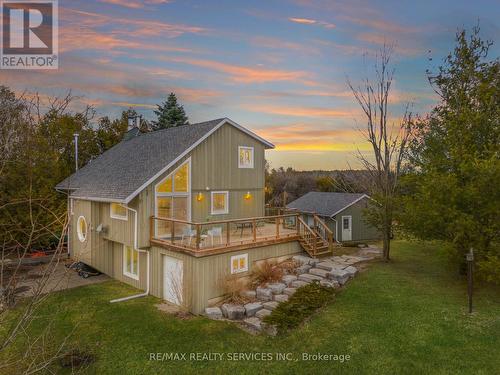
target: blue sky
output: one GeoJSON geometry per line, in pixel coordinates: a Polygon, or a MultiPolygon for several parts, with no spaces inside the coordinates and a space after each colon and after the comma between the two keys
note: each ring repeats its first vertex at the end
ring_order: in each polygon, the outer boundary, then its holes
{"type": "MultiPolygon", "coordinates": [[[[356,129],[363,125],[363,118],[346,85],[347,76],[354,82],[371,74],[374,55],[384,42],[397,44],[393,60],[396,70],[394,90],[391,100],[394,120],[399,117],[405,101],[412,101],[416,112],[423,114],[437,101],[426,79],[425,70],[434,68],[453,47],[455,31],[460,27],[470,28],[480,22],[483,38],[499,41],[499,1],[330,1],[312,0],[280,1],[212,1],[112,0],[88,1],[60,0],[59,67],[58,71],[0,71],[0,82],[18,91],[37,91],[43,95],[60,95],[71,88],[81,104],[92,104],[97,108],[97,116],[117,116],[122,110],[133,107],[147,118],[153,119],[153,108],[171,91],[176,93],[193,122],[226,116],[258,133],[278,146],[267,154],[272,166],[291,166],[298,169],[330,169],[356,166],[355,150],[368,148],[356,129]]],[[[497,58],[499,49],[496,45],[490,53],[497,58]]]]}

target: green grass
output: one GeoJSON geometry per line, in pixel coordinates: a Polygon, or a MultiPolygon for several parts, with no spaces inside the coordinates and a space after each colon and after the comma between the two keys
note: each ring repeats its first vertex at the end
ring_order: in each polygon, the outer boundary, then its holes
{"type": "MultiPolygon", "coordinates": [[[[351,374],[496,374],[500,366],[500,289],[491,287],[484,287],[475,293],[475,314],[469,315],[466,311],[466,285],[453,269],[449,268],[437,245],[399,241],[393,245],[393,260],[390,264],[376,263],[360,274],[326,306],[303,325],[284,335],[276,337],[252,336],[230,323],[213,321],[200,317],[184,320],[159,312],[153,305],[159,301],[151,297],[115,304],[108,304],[110,299],[133,294],[136,290],[115,281],[84,287],[54,294],[40,310],[32,331],[39,331],[55,313],[58,321],[52,339],[56,343],[75,328],[71,342],[94,350],[97,361],[87,370],[88,374],[177,374],[206,372],[217,373],[279,374],[302,373],[328,374],[338,372],[351,374]],[[338,361],[162,361],[149,361],[149,352],[178,353],[210,352],[224,353],[227,360],[229,353],[240,352],[292,353],[294,358],[300,358],[303,353],[347,354],[351,359],[342,363],[338,361]]],[[[56,373],[65,373],[56,367],[56,373]]]]}

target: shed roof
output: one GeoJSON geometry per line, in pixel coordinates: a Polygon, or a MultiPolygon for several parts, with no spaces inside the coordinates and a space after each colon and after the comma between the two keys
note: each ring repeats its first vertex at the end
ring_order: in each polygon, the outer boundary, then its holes
{"type": "Polygon", "coordinates": [[[369,198],[368,195],[360,193],[347,193],[325,192],[310,192],[288,204],[287,207],[299,210],[305,212],[310,212],[315,213],[321,216],[325,216],[330,217],[335,215],[363,198],[369,198]]]}

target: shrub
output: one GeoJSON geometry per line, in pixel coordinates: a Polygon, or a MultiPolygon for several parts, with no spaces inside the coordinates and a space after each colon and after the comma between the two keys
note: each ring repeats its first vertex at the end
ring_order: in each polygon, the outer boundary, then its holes
{"type": "Polygon", "coordinates": [[[284,274],[293,274],[291,275],[297,274],[297,270],[296,270],[299,265],[300,264],[292,259],[291,259],[279,264],[279,266],[282,270],[284,274]]]}
{"type": "Polygon", "coordinates": [[[256,284],[260,285],[268,282],[272,282],[281,280],[283,273],[283,269],[279,266],[270,261],[266,260],[257,264],[253,272],[253,279],[256,284]]]}
{"type": "Polygon", "coordinates": [[[325,287],[316,282],[314,282],[300,288],[292,295],[288,301],[279,304],[277,308],[273,310],[272,314],[264,318],[264,322],[269,324],[276,325],[278,332],[282,333],[298,326],[309,317],[317,310],[333,300],[334,296],[334,292],[333,288],[325,287]]]}
{"type": "Polygon", "coordinates": [[[231,275],[223,279],[221,287],[222,287],[225,296],[227,296],[226,301],[230,303],[235,303],[240,304],[244,303],[249,302],[249,299],[243,295],[244,291],[248,290],[248,280],[242,277],[238,277],[231,275]]]}

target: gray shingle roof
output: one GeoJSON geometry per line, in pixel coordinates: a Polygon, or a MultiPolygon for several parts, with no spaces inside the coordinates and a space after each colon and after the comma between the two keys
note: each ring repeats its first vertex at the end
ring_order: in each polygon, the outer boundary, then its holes
{"type": "Polygon", "coordinates": [[[225,119],[217,119],[200,123],[166,129],[144,134],[119,143],[92,161],[56,186],[57,189],[77,189],[72,192],[72,197],[93,198],[97,200],[107,200],[124,201],[140,188],[144,184],[217,126],[225,119]]]}
{"type": "Polygon", "coordinates": [[[315,192],[310,192],[292,202],[287,205],[288,208],[292,208],[307,212],[313,212],[321,216],[330,216],[334,214],[348,206],[365,195],[366,194],[350,193],[315,192]]]}

